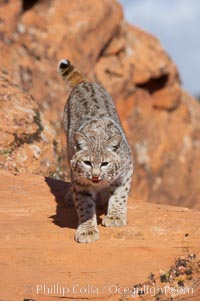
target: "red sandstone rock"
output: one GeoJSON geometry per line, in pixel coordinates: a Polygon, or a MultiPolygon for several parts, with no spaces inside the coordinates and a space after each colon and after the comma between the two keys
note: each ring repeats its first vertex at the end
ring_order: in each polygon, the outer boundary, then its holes
{"type": "Polygon", "coordinates": [[[199,123],[200,111],[199,104],[182,90],[177,68],[161,46],[158,39],[136,27],[128,25],[123,19],[122,9],[116,1],[104,0],[70,1],[39,1],[30,9],[21,14],[21,4],[18,0],[13,3],[9,2],[1,5],[0,9],[1,27],[0,45],[1,49],[0,64],[11,76],[13,82],[26,89],[33,95],[46,119],[50,120],[59,136],[64,137],[62,130],[62,113],[67,93],[63,84],[56,73],[56,68],[58,60],[63,57],[67,57],[92,80],[96,80],[103,84],[113,96],[132,148],[136,167],[134,178],[133,191],[135,198],[142,199],[146,201],[186,206],[193,208],[200,209],[200,204],[197,196],[200,192],[199,177],[199,144],[200,134],[199,123]]]}
{"type": "MultiPolygon", "coordinates": [[[[128,209],[128,225],[124,227],[108,228],[99,225],[100,237],[99,241],[91,244],[79,244],[74,241],[74,235],[77,224],[77,218],[74,208],[67,208],[63,206],[64,194],[69,187],[67,183],[35,175],[23,174],[15,176],[5,171],[0,171],[0,253],[1,276],[0,281],[0,296],[2,300],[11,300],[20,301],[26,299],[33,299],[38,301],[59,300],[63,296],[61,290],[53,290],[53,285],[60,287],[67,287],[70,291],[65,295],[66,300],[88,298],[92,300],[113,300],[117,301],[121,298],[133,299],[130,294],[122,295],[122,290],[127,287],[131,291],[134,285],[146,282],[150,273],[154,273],[156,280],[158,279],[160,270],[165,271],[173,264],[178,256],[194,254],[198,257],[200,228],[199,212],[184,208],[142,203],[130,198],[128,209]],[[52,286],[52,290],[46,290],[52,286]],[[80,291],[82,287],[87,289],[80,291]]],[[[188,285],[193,286],[195,294],[198,286],[198,274],[193,272],[193,278],[188,285]]],[[[98,215],[100,221],[105,213],[101,211],[98,215]]],[[[146,300],[152,300],[156,299],[148,295],[146,300]]],[[[166,300],[164,296],[160,296],[161,300],[166,300]]],[[[188,294],[189,301],[192,295],[188,294]]]]}
{"type": "Polygon", "coordinates": [[[8,74],[4,71],[0,73],[0,90],[1,88],[0,99],[1,106],[0,113],[0,134],[1,138],[0,145],[0,162],[1,168],[16,172],[27,172],[39,174],[54,175],[59,169],[59,158],[61,155],[61,147],[59,138],[56,137],[56,132],[45,119],[39,110],[38,106],[34,99],[27,93],[23,91],[16,85],[12,82],[8,74]]]}

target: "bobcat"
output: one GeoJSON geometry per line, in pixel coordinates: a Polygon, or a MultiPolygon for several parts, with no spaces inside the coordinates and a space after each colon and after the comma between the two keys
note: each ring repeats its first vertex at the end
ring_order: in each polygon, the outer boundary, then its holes
{"type": "Polygon", "coordinates": [[[71,180],[72,182],[71,193],[79,219],[79,224],[75,236],[75,240],[80,243],[89,243],[98,240],[99,236],[95,207],[98,202],[104,203],[108,202],[107,216],[106,214],[101,223],[105,226],[122,226],[127,224],[126,213],[127,200],[130,187],[133,170],[133,165],[131,152],[112,99],[105,89],[96,83],[88,82],[80,72],[66,59],[62,59],[58,65],[58,72],[67,83],[72,90],[64,110],[64,129],[67,135],[68,149],[68,156],[71,173],[71,180]]]}

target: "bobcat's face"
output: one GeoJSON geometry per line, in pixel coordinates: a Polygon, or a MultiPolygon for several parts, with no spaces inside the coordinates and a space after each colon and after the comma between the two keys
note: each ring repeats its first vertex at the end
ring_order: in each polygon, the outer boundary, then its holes
{"type": "Polygon", "coordinates": [[[75,143],[76,152],[70,163],[73,172],[74,178],[82,182],[88,181],[93,184],[98,184],[104,181],[109,182],[115,177],[116,173],[120,166],[120,158],[117,152],[117,150],[122,139],[120,135],[116,135],[112,137],[106,141],[101,141],[101,143],[95,139],[89,140],[83,134],[76,132],[75,143]]]}

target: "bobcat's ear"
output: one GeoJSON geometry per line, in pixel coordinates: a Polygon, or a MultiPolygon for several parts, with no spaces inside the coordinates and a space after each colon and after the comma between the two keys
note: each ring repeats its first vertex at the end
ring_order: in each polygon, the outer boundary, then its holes
{"type": "Polygon", "coordinates": [[[120,135],[115,135],[113,136],[107,140],[106,149],[112,151],[117,151],[122,141],[122,136],[120,135]]]}
{"type": "Polygon", "coordinates": [[[88,149],[88,142],[86,136],[85,137],[82,133],[78,132],[75,132],[74,137],[75,144],[75,148],[77,151],[84,150],[88,149]]]}

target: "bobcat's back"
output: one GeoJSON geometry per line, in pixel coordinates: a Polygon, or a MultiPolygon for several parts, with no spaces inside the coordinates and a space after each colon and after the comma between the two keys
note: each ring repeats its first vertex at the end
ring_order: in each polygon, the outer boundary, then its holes
{"type": "Polygon", "coordinates": [[[68,157],[71,169],[71,176],[73,187],[73,197],[79,218],[79,225],[75,239],[79,242],[90,242],[98,239],[98,232],[94,205],[94,201],[100,198],[104,201],[108,200],[108,212],[103,221],[103,225],[108,226],[117,226],[126,224],[126,204],[131,181],[131,176],[133,172],[133,166],[130,148],[120,122],[114,103],[111,97],[105,89],[98,84],[87,82],[83,75],[67,60],[61,60],[58,66],[58,70],[63,78],[72,89],[71,93],[64,109],[64,128],[67,135],[68,147],[68,157]]]}
{"type": "Polygon", "coordinates": [[[103,139],[108,139],[115,134],[121,134],[126,141],[125,136],[121,127],[119,119],[113,102],[110,96],[103,87],[96,83],[79,83],[73,90],[66,104],[64,112],[64,126],[65,130],[68,134],[69,144],[72,145],[73,143],[73,137],[75,132],[81,129],[84,134],[88,137],[94,136],[94,130],[97,136],[103,139]]]}

